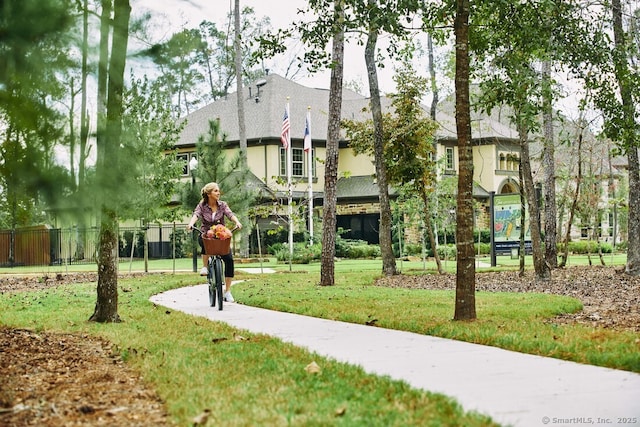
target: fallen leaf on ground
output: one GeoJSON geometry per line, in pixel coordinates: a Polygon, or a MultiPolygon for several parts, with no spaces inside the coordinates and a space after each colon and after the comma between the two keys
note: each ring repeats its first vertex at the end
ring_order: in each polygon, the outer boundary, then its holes
{"type": "Polygon", "coordinates": [[[305,368],[305,371],[312,374],[320,373],[321,371],[321,369],[318,364],[314,361],[310,362],[305,368]]]}

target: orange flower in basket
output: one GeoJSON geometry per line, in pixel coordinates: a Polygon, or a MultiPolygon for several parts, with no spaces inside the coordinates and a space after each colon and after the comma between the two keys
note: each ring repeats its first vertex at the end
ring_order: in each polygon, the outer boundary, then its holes
{"type": "Polygon", "coordinates": [[[217,224],[217,225],[211,227],[211,228],[207,233],[208,237],[212,237],[216,239],[225,240],[231,238],[232,234],[230,230],[225,226],[221,224],[217,224]]]}

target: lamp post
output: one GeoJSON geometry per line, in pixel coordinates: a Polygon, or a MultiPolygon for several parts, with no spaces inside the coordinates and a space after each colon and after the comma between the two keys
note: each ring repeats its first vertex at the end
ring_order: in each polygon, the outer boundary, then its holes
{"type": "MultiPolygon", "coordinates": [[[[196,157],[191,157],[189,164],[190,174],[192,179],[191,183],[192,191],[193,194],[196,185],[195,172],[198,166],[198,161],[196,157]]],[[[197,248],[196,239],[197,239],[196,235],[192,232],[192,242],[193,264],[193,272],[197,272],[197,266],[198,262],[197,257],[197,248]]]]}

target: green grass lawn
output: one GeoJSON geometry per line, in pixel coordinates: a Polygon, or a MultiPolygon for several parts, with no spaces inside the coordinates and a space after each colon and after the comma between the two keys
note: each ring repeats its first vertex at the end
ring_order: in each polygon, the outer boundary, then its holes
{"type": "MultiPolygon", "coordinates": [[[[72,265],[38,266],[25,267],[21,266],[9,268],[5,267],[0,267],[0,275],[5,274],[25,274],[50,275],[58,273],[75,272],[96,272],[98,267],[94,264],[77,264],[72,265]]],[[[278,271],[303,271],[312,273],[320,271],[320,263],[316,262],[308,264],[292,264],[278,262],[272,257],[264,257],[262,263],[258,262],[256,256],[252,262],[243,263],[237,258],[236,267],[261,268],[259,267],[274,269],[278,271]]],[[[193,260],[189,258],[180,258],[175,260],[169,259],[157,259],[149,260],[146,264],[146,270],[150,272],[162,271],[167,272],[186,272],[193,271],[193,260]]],[[[343,259],[335,263],[335,272],[350,271],[381,271],[382,261],[378,259],[370,260],[355,259],[357,260],[343,259]]],[[[517,269],[519,265],[519,259],[512,259],[508,256],[498,256],[497,261],[497,267],[490,267],[490,257],[478,257],[476,268],[478,272],[500,269],[517,269]]],[[[436,271],[436,265],[433,260],[423,261],[412,258],[412,262],[399,259],[395,262],[399,271],[436,271]]],[[[119,263],[119,271],[123,273],[145,271],[145,261],[138,259],[121,259],[119,263]]],[[[626,254],[608,255],[604,258],[607,265],[623,266],[626,262],[626,254]]],[[[587,255],[571,255],[566,265],[588,265],[589,261],[587,255]]],[[[448,272],[454,273],[456,269],[456,261],[442,259],[442,264],[448,272]]],[[[532,268],[532,257],[528,255],[525,259],[525,268],[532,268]]],[[[592,262],[598,265],[599,259],[592,255],[592,262]]],[[[201,258],[198,256],[197,263],[199,269],[201,266],[201,258]]]]}
{"type": "Polygon", "coordinates": [[[576,324],[566,325],[549,321],[556,315],[575,312],[582,308],[581,302],[573,298],[555,295],[530,293],[499,293],[483,292],[476,295],[477,320],[473,322],[453,322],[455,291],[444,291],[386,288],[371,285],[379,272],[341,272],[336,278],[336,287],[318,287],[319,275],[313,273],[260,275],[234,286],[234,296],[238,302],[259,307],[360,324],[374,323],[379,327],[402,330],[488,345],[521,352],[625,370],[640,372],[640,335],[636,333],[588,327],[576,324]]]}
{"type": "MultiPolygon", "coordinates": [[[[207,408],[213,409],[208,425],[379,426],[495,426],[488,417],[466,412],[450,398],[409,387],[406,383],[368,374],[359,368],[325,358],[268,336],[249,334],[222,323],[167,310],[153,305],[149,300],[150,296],[168,289],[195,284],[195,276],[163,274],[120,280],[119,313],[125,322],[116,324],[98,324],[87,321],[95,303],[95,284],[66,285],[39,292],[0,294],[0,325],[33,329],[37,331],[60,331],[101,336],[113,343],[113,348],[157,390],[176,425],[189,426],[193,417],[207,408]],[[308,373],[304,368],[313,360],[321,367],[321,373],[308,373]],[[235,339],[239,333],[246,339],[235,339]]],[[[303,276],[295,273],[279,275],[284,281],[287,276],[303,276]]]]}
{"type": "MultiPolygon", "coordinates": [[[[455,402],[445,397],[410,388],[404,383],[370,375],[357,368],[324,358],[267,336],[247,334],[221,323],[165,310],[148,302],[151,295],[170,289],[199,283],[202,279],[190,273],[156,274],[120,280],[119,313],[125,322],[118,324],[98,324],[87,322],[95,303],[95,283],[64,286],[37,292],[0,294],[0,325],[51,331],[60,331],[101,336],[113,343],[115,351],[148,379],[166,402],[169,412],[178,425],[189,425],[191,418],[206,409],[219,407],[220,396],[224,397],[224,413],[212,415],[212,424],[245,425],[248,419],[252,424],[381,426],[396,425],[493,425],[488,418],[464,412],[455,402]],[[309,374],[304,369],[313,360],[322,368],[321,374],[309,374]],[[247,340],[233,339],[241,333],[247,340]]],[[[454,310],[454,291],[393,289],[374,286],[373,282],[381,272],[380,260],[344,260],[336,263],[336,286],[318,287],[320,264],[298,265],[279,264],[271,260],[261,266],[277,270],[277,274],[250,274],[238,272],[233,294],[239,303],[320,317],[469,341],[524,352],[636,372],[640,372],[640,334],[550,322],[555,315],[579,310],[582,303],[569,297],[541,294],[477,293],[478,320],[471,322],[451,321],[454,310]]],[[[425,268],[422,262],[398,262],[398,267],[415,275],[425,268]]],[[[169,261],[150,262],[150,271],[172,271],[173,263],[169,261]]],[[[182,260],[176,271],[191,270],[191,260],[182,260]]],[[[49,276],[54,270],[40,268],[30,272],[49,276]]],[[[236,265],[242,267],[260,268],[260,263],[236,265]]]]}

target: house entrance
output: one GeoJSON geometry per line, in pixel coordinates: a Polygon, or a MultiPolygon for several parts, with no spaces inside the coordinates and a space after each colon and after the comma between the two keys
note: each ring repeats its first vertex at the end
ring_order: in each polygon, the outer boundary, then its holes
{"type": "Polygon", "coordinates": [[[379,214],[359,214],[357,215],[338,215],[336,219],[338,228],[342,228],[346,231],[342,236],[343,238],[350,239],[356,239],[363,240],[371,244],[379,244],[379,214]]]}

